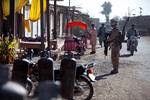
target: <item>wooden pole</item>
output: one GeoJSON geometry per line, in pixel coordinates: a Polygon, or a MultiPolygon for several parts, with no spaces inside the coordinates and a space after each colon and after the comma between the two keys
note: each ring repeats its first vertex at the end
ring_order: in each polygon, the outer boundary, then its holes
{"type": "Polygon", "coordinates": [[[41,50],[43,51],[45,49],[44,38],[44,29],[43,24],[44,26],[43,19],[43,0],[40,0],[40,7],[41,19],[40,17],[41,21],[41,50]]]}
{"type": "MultiPolygon", "coordinates": [[[[71,20],[74,21],[74,16],[75,6],[73,6],[73,8],[71,16],[71,20]]],[[[71,27],[70,34],[73,35],[73,29],[71,27]]]]}
{"type": "MultiPolygon", "coordinates": [[[[66,23],[65,24],[69,23],[68,22],[68,8],[66,6],[66,18],[65,16],[66,20],[66,23]]],[[[68,34],[68,29],[66,29],[66,33],[65,36],[69,35],[68,34]]]]}
{"type": "Polygon", "coordinates": [[[37,38],[39,35],[38,36],[39,33],[39,29],[38,31],[39,25],[38,26],[39,22],[37,20],[37,38]]]}
{"type": "MultiPolygon", "coordinates": [[[[26,6],[24,6],[23,9],[23,19],[26,19],[25,18],[25,10],[26,6]]],[[[24,33],[23,33],[21,38],[24,37],[25,37],[25,27],[24,29],[24,33]]],[[[22,21],[24,22],[26,20],[22,21]]]]}
{"type": "Polygon", "coordinates": [[[15,0],[10,0],[10,34],[14,36],[15,38],[15,0]]]}
{"type": "Polygon", "coordinates": [[[47,39],[48,45],[48,49],[50,49],[50,16],[49,12],[50,14],[49,9],[49,0],[46,1],[47,5],[46,4],[47,10],[46,12],[47,16],[47,39]]]}
{"type": "Polygon", "coordinates": [[[3,24],[2,19],[3,16],[2,11],[2,0],[0,0],[0,38],[2,35],[2,22],[3,24]]]}
{"type": "Polygon", "coordinates": [[[72,21],[74,21],[75,10],[75,6],[73,6],[72,17],[72,21]]]}
{"type": "Polygon", "coordinates": [[[57,18],[56,14],[57,16],[56,11],[57,0],[54,0],[54,27],[53,36],[55,40],[57,38],[57,34],[56,29],[57,21],[56,16],[57,18]]]}

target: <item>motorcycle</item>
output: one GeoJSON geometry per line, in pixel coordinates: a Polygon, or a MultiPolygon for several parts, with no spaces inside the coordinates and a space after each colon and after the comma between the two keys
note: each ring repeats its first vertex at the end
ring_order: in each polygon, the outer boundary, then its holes
{"type": "MultiPolygon", "coordinates": [[[[76,68],[76,76],[74,86],[74,98],[77,100],[90,100],[93,96],[94,92],[92,82],[95,82],[94,69],[95,63],[92,63],[88,64],[80,64],[76,66],[77,70],[76,68]]],[[[37,82],[39,81],[38,72],[38,66],[35,64],[30,64],[33,66],[30,66],[30,73],[28,78],[33,82],[31,83],[37,82]]],[[[54,69],[54,81],[60,81],[60,69],[54,69]]],[[[28,85],[28,90],[30,93],[33,87],[33,85],[29,84],[28,85]]]]}
{"type": "Polygon", "coordinates": [[[93,82],[97,81],[95,79],[94,73],[94,69],[95,63],[92,63],[88,64],[81,64],[77,65],[76,75],[75,86],[75,87],[79,87],[77,88],[75,88],[74,96],[75,100],[90,100],[93,96],[94,91],[93,88],[92,82],[93,82]]]}
{"type": "Polygon", "coordinates": [[[88,78],[91,82],[95,82],[96,81],[95,78],[94,73],[94,69],[95,63],[90,63],[88,64],[81,64],[77,65],[77,70],[76,74],[78,78],[79,76],[77,75],[85,75],[87,78],[88,76],[88,78]]]}
{"type": "Polygon", "coordinates": [[[77,37],[73,37],[72,39],[66,39],[64,43],[64,51],[68,53],[69,52],[75,51],[76,53],[76,55],[80,56],[84,55],[85,51],[86,51],[85,46],[85,44],[81,38],[77,37]]]}
{"type": "MultiPolygon", "coordinates": [[[[88,64],[77,64],[76,67],[76,75],[74,85],[74,98],[77,100],[90,100],[93,96],[94,92],[92,82],[96,82],[95,81],[94,71],[95,63],[90,63],[88,64]]],[[[34,88],[38,85],[39,81],[39,68],[37,63],[33,63],[31,60],[29,64],[28,76],[27,80],[26,89],[28,90],[28,94],[30,94],[33,89],[34,88]]],[[[60,81],[61,76],[60,75],[60,69],[55,69],[53,70],[54,74],[54,81],[60,81]]],[[[41,56],[45,56],[47,52],[43,53],[42,52],[41,56]]]]}
{"type": "Polygon", "coordinates": [[[77,54],[82,55],[80,56],[84,55],[85,51],[86,51],[84,42],[83,42],[82,38],[80,38],[74,37],[75,42],[77,43],[76,50],[77,54]]]}
{"type": "Polygon", "coordinates": [[[129,48],[128,50],[130,51],[131,55],[134,55],[134,51],[138,51],[136,49],[137,44],[138,40],[137,42],[137,37],[133,36],[132,35],[128,41],[128,47],[129,45],[128,49],[129,48]]]}

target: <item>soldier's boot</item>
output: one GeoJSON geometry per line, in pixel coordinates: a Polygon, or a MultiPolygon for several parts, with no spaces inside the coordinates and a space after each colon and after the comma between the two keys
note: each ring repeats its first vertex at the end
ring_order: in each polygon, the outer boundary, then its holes
{"type": "Polygon", "coordinates": [[[117,74],[118,72],[118,67],[116,66],[114,66],[112,72],[111,70],[111,74],[117,74]]]}

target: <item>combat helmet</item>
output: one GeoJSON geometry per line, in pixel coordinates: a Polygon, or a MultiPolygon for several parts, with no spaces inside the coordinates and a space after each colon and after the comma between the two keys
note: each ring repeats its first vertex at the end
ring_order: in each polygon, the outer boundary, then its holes
{"type": "Polygon", "coordinates": [[[112,26],[117,25],[117,20],[113,19],[111,19],[110,23],[112,26]]]}

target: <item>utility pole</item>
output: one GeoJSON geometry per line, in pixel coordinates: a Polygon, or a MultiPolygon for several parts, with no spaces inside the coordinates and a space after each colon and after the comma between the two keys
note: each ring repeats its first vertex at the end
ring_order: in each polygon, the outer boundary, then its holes
{"type": "Polygon", "coordinates": [[[70,9],[70,0],[69,1],[69,11],[70,9]]]}
{"type": "Polygon", "coordinates": [[[128,17],[130,17],[131,13],[129,6],[128,9],[128,17]]]}
{"type": "Polygon", "coordinates": [[[41,24],[41,50],[43,51],[45,49],[44,38],[44,29],[43,24],[44,26],[43,21],[43,0],[40,0],[40,8],[41,18],[40,16],[41,24]]]}
{"type": "Polygon", "coordinates": [[[143,11],[142,7],[139,7],[140,11],[140,16],[142,16],[142,9],[143,11]]]}

